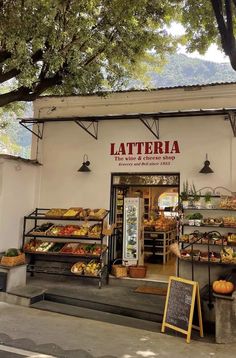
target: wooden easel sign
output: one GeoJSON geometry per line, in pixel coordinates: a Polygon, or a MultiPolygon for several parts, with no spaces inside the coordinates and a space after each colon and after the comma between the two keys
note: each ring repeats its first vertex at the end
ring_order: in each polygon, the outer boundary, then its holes
{"type": "Polygon", "coordinates": [[[178,277],[170,276],[168,286],[161,332],[165,332],[166,327],[187,335],[187,343],[190,343],[192,328],[198,329],[200,333],[200,337],[203,337],[203,329],[200,296],[199,286],[198,282],[184,279],[178,277]],[[193,325],[194,309],[197,309],[198,325],[193,325]]]}

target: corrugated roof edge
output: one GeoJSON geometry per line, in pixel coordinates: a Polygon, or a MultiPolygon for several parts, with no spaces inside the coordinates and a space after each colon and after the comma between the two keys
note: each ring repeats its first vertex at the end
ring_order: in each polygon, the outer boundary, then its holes
{"type": "Polygon", "coordinates": [[[187,85],[168,87],[162,87],[150,89],[130,89],[122,91],[123,90],[117,91],[103,91],[85,94],[81,94],[61,95],[43,95],[37,98],[38,99],[51,97],[67,97],[90,96],[105,95],[117,93],[121,93],[142,92],[150,92],[175,89],[179,89],[190,90],[199,89],[203,87],[208,87],[216,86],[229,85],[236,84],[236,80],[231,82],[219,82],[204,84],[199,84],[187,85]]]}

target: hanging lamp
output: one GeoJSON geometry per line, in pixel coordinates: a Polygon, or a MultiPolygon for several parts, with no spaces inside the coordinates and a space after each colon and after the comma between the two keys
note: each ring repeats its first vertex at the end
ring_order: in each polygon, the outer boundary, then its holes
{"type": "Polygon", "coordinates": [[[83,158],[83,162],[81,167],[78,170],[78,172],[90,172],[91,170],[89,169],[90,161],[88,161],[88,157],[87,154],[84,154],[83,158]]]}
{"type": "Polygon", "coordinates": [[[208,160],[208,156],[206,153],[206,160],[205,160],[203,168],[198,172],[201,173],[206,174],[213,173],[215,172],[210,168],[210,161],[208,160]]]}

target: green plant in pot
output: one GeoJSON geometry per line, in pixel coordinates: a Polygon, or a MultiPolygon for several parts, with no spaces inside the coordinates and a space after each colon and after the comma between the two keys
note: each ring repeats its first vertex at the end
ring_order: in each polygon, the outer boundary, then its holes
{"type": "Polygon", "coordinates": [[[180,194],[181,201],[183,206],[183,208],[188,208],[189,204],[188,199],[189,201],[189,185],[187,180],[183,182],[183,189],[181,193],[180,194]]]}
{"type": "Polygon", "coordinates": [[[212,193],[209,191],[205,193],[204,198],[206,208],[211,209],[212,207],[212,193]]]}
{"type": "Polygon", "coordinates": [[[201,213],[196,213],[192,214],[187,217],[188,219],[189,225],[192,226],[200,226],[202,222],[203,217],[201,213]]]}
{"type": "Polygon", "coordinates": [[[197,208],[201,208],[201,204],[200,200],[201,196],[201,192],[198,193],[194,184],[192,184],[190,192],[191,194],[193,205],[193,206],[197,208]]]}

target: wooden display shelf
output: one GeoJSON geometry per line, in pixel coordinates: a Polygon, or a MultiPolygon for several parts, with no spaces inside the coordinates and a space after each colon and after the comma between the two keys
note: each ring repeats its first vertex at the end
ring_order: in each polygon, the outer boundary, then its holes
{"type": "Polygon", "coordinates": [[[61,235],[44,235],[32,234],[29,232],[24,235],[27,237],[35,238],[48,239],[67,239],[71,241],[72,240],[96,240],[94,241],[102,239],[101,238],[101,236],[82,236],[74,235],[68,236],[70,235],[65,236],[61,235]]]}
{"type": "Polygon", "coordinates": [[[203,210],[206,211],[204,210],[209,211],[236,211],[236,209],[232,209],[220,208],[196,208],[192,207],[190,208],[184,208],[183,211],[189,210],[194,211],[192,210],[197,211],[201,211],[203,210]]]}
{"type": "MultiPolygon", "coordinates": [[[[102,218],[89,217],[83,218],[78,216],[74,217],[47,217],[44,212],[50,209],[40,208],[36,208],[32,213],[24,217],[23,234],[22,247],[24,251],[30,259],[27,270],[32,276],[37,272],[52,274],[66,274],[75,276],[75,274],[68,272],[69,268],[68,264],[70,261],[87,260],[95,260],[100,263],[101,267],[106,266],[106,262],[108,261],[108,252],[109,250],[106,237],[108,235],[105,231],[106,227],[106,222],[104,221],[109,212],[108,209],[102,218]],[[88,221],[98,223],[102,226],[102,232],[98,235],[49,235],[49,229],[45,236],[45,233],[34,233],[35,228],[39,226],[38,221],[46,220],[55,221],[59,220],[66,222],[74,221],[79,222],[88,221]],[[33,251],[24,249],[31,238],[44,242],[69,243],[78,243],[78,245],[89,244],[95,243],[102,251],[98,254],[65,252],[41,251],[33,251]],[[38,263],[47,262],[59,262],[67,265],[66,269],[62,268],[56,271],[52,264],[52,266],[47,269],[43,265],[40,269],[38,263]],[[34,224],[34,229],[29,230],[28,225],[33,226],[34,224]]],[[[99,279],[99,289],[102,285],[103,272],[100,276],[93,277],[99,279]]],[[[108,284],[108,272],[107,268],[104,272],[106,272],[106,281],[108,284]]],[[[88,278],[94,276],[80,275],[78,277],[88,278]]]]}
{"type": "Polygon", "coordinates": [[[229,263],[219,262],[215,262],[210,260],[204,261],[197,260],[187,259],[179,258],[180,261],[185,262],[200,264],[208,264],[210,263],[211,265],[215,265],[232,266],[236,266],[236,263],[229,263]]]}
{"type": "MultiPolygon", "coordinates": [[[[223,245],[223,247],[232,246],[236,246],[236,242],[234,243],[221,244],[209,243],[209,245],[222,248],[223,245]]],[[[197,242],[193,243],[184,241],[179,241],[179,243],[189,245],[203,245],[208,246],[208,243],[201,243],[197,242]]]]}
{"type": "Polygon", "coordinates": [[[235,229],[236,229],[236,226],[224,226],[223,224],[219,225],[191,225],[184,223],[186,224],[181,225],[184,227],[208,227],[217,229],[220,228],[235,229]]]}
{"type": "Polygon", "coordinates": [[[107,248],[103,250],[101,254],[97,255],[89,254],[79,254],[67,252],[59,252],[35,251],[24,250],[23,252],[26,254],[37,255],[55,256],[62,257],[68,256],[69,257],[73,257],[90,258],[99,259],[101,255],[103,255],[106,253],[107,249],[107,248]]]}

